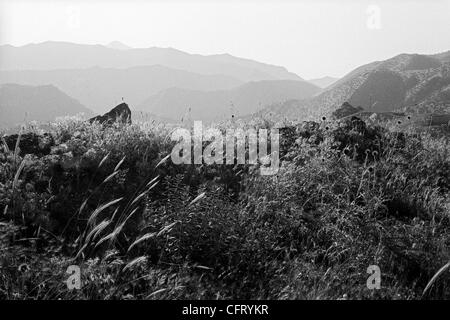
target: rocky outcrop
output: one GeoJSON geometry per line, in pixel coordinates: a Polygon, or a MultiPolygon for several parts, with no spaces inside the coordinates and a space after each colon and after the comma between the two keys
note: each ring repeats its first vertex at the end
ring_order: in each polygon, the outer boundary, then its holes
{"type": "Polygon", "coordinates": [[[89,119],[90,123],[96,122],[96,121],[102,124],[106,125],[110,125],[116,122],[122,122],[127,124],[131,124],[131,111],[129,107],[126,103],[121,103],[108,112],[103,115],[100,115],[89,119]]]}

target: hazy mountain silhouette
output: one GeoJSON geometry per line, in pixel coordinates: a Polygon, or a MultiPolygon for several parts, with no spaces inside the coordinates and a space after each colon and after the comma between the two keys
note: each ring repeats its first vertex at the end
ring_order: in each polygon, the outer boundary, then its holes
{"type": "Polygon", "coordinates": [[[87,116],[91,116],[93,112],[85,107],[76,100],[70,97],[52,85],[38,86],[28,86],[13,84],[4,84],[0,86],[0,128],[11,128],[29,121],[47,122],[52,121],[57,117],[83,113],[87,116]]]}
{"type": "Polygon", "coordinates": [[[113,48],[101,45],[89,45],[64,42],[54,42],[50,41],[37,44],[30,44],[19,47],[8,45],[0,46],[0,70],[41,70],[64,69],[74,69],[95,67],[114,68],[127,68],[137,66],[159,65],[191,72],[208,75],[221,74],[231,76],[245,82],[249,81],[286,79],[293,80],[302,80],[299,76],[288,71],[283,67],[266,64],[247,59],[239,58],[227,54],[211,55],[190,54],[171,48],[159,48],[155,47],[123,50],[117,50],[117,46],[124,48],[122,44],[113,43],[113,48]]]}
{"type": "Polygon", "coordinates": [[[40,70],[28,71],[0,71],[0,83],[14,83],[28,85],[36,85],[53,84],[97,113],[102,113],[110,109],[112,105],[118,104],[123,97],[132,109],[152,95],[167,88],[176,87],[197,90],[209,90],[230,89],[243,83],[229,76],[221,75],[202,75],[156,65],[154,66],[144,66],[121,69],[99,68],[50,70],[44,71],[40,70]]]}
{"type": "Polygon", "coordinates": [[[306,81],[297,81],[287,80],[250,82],[229,90],[207,91],[190,90],[177,88],[172,88],[164,90],[150,97],[136,108],[157,116],[177,120],[183,117],[189,117],[194,120],[214,120],[250,114],[262,109],[266,105],[291,99],[301,99],[311,97],[320,91],[320,88],[306,81]]]}
{"type": "Polygon", "coordinates": [[[338,78],[327,76],[325,76],[325,77],[313,79],[307,81],[321,88],[325,88],[336,82],[336,81],[340,79],[338,78]]]}
{"type": "Polygon", "coordinates": [[[128,50],[133,48],[131,47],[130,47],[118,41],[113,41],[108,44],[105,46],[112,49],[121,50],[128,50]]]}
{"type": "Polygon", "coordinates": [[[385,61],[377,61],[362,66],[354,70],[327,88],[320,94],[310,99],[291,101],[281,104],[271,105],[259,114],[271,114],[279,117],[302,118],[315,118],[330,114],[347,101],[353,106],[360,107],[369,112],[386,112],[401,109],[407,109],[411,111],[440,111],[450,108],[450,51],[435,55],[401,54],[385,61]]]}

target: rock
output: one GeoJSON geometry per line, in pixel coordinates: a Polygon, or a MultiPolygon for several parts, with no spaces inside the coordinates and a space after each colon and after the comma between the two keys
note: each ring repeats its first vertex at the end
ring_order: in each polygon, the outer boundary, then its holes
{"type": "MultiPolygon", "coordinates": [[[[34,134],[36,133],[28,133],[20,135],[19,146],[20,151],[19,154],[20,156],[24,156],[26,154],[32,154],[38,156],[42,156],[50,154],[51,148],[55,144],[53,138],[50,134],[46,133],[42,135],[34,134]]],[[[14,151],[16,146],[17,141],[19,136],[17,133],[13,135],[3,137],[10,151],[14,151]]]]}
{"type": "Polygon", "coordinates": [[[364,110],[362,107],[354,107],[347,102],[344,102],[339,108],[332,113],[332,117],[335,119],[339,119],[358,113],[364,110]]]}
{"type": "Polygon", "coordinates": [[[94,117],[90,119],[89,120],[90,123],[97,121],[102,124],[109,125],[113,124],[117,121],[122,122],[127,124],[131,124],[131,111],[129,107],[126,103],[121,103],[108,112],[103,115],[94,117]]]}

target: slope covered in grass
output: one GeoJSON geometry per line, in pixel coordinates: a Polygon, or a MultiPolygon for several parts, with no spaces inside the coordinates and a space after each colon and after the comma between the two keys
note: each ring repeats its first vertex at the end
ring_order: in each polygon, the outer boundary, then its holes
{"type": "MultiPolygon", "coordinates": [[[[282,165],[276,176],[261,176],[253,166],[207,166],[175,165],[166,157],[174,145],[167,137],[172,128],[153,125],[147,128],[135,125],[103,127],[73,120],[53,124],[51,150],[47,155],[27,156],[4,147],[0,154],[0,211],[2,215],[0,227],[0,297],[19,299],[29,298],[50,299],[60,298],[153,299],[180,298],[205,299],[245,298],[286,299],[376,299],[418,299],[434,274],[449,261],[450,149],[448,132],[434,133],[368,125],[356,117],[340,122],[302,123],[282,129],[281,147],[282,165]],[[76,264],[81,267],[82,289],[69,291],[65,283],[67,266],[76,264]],[[369,290],[366,285],[369,265],[378,265],[381,271],[381,290],[369,290]]],[[[449,298],[449,275],[444,271],[423,298],[449,298]]],[[[254,124],[258,127],[271,127],[270,121],[254,124]]]]}

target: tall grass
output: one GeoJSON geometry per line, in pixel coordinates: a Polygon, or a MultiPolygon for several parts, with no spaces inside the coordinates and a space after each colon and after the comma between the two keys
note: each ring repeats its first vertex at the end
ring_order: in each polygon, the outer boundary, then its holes
{"type": "Polygon", "coordinates": [[[244,298],[265,299],[418,299],[449,298],[448,251],[450,219],[450,147],[447,135],[389,126],[380,127],[349,119],[341,122],[324,121],[314,126],[299,124],[291,128],[292,137],[283,137],[282,164],[277,176],[260,176],[252,166],[175,166],[169,161],[173,142],[167,140],[171,127],[115,124],[109,128],[70,120],[52,124],[51,133],[55,141],[51,154],[39,157],[32,155],[22,159],[19,151],[20,141],[12,152],[5,143],[0,156],[0,211],[4,213],[0,226],[1,273],[0,282],[0,297],[14,299],[96,298],[147,299],[183,298],[206,299],[244,298]],[[69,291],[64,285],[66,268],[72,264],[81,265],[84,286],[78,291],[69,291]],[[376,264],[381,268],[382,289],[373,291],[366,288],[367,266],[376,264]]]}

